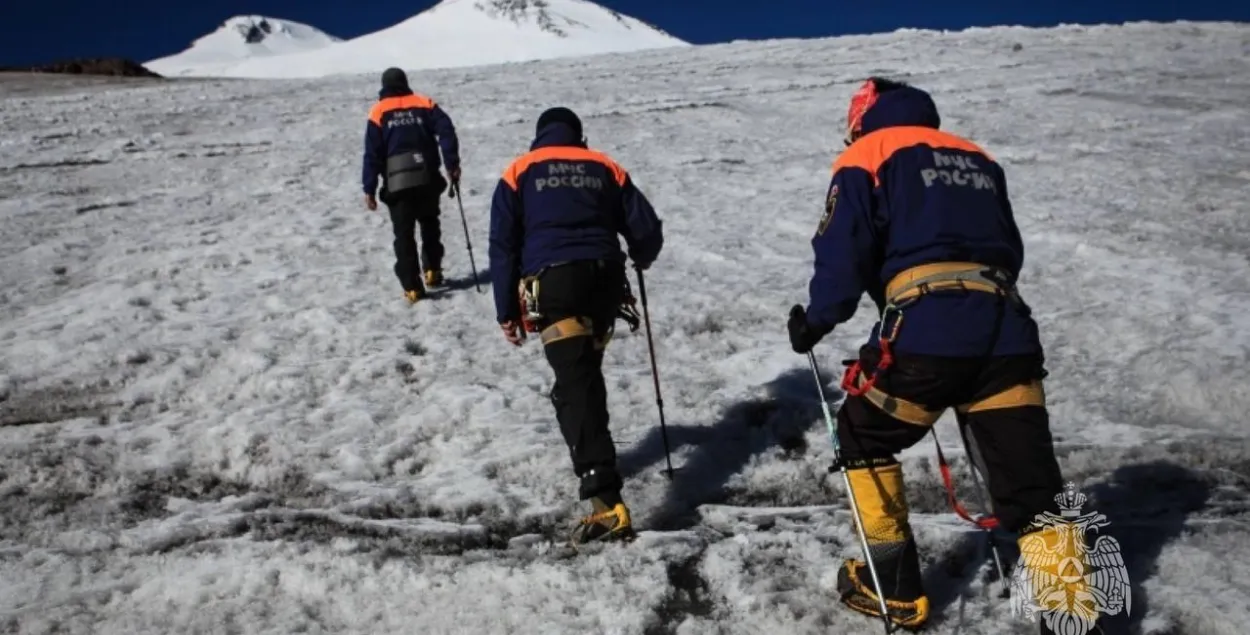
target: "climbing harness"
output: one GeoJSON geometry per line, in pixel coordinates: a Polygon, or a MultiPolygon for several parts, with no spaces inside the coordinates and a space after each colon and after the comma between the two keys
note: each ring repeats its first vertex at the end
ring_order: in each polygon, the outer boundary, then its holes
{"type": "MultiPolygon", "coordinates": [[[[868,397],[889,413],[902,407],[905,411],[897,414],[913,422],[933,424],[941,413],[927,410],[922,406],[889,396],[874,390],[878,380],[894,362],[893,345],[897,339],[902,326],[904,309],[929,293],[948,290],[973,291],[991,293],[1007,298],[1013,303],[1022,304],[1010,275],[1002,269],[971,263],[952,262],[921,265],[906,270],[894,277],[886,287],[886,303],[881,313],[878,326],[878,340],[881,356],[871,373],[865,371],[861,360],[855,360],[849,364],[842,381],[842,388],[849,396],[868,397]]],[[[998,527],[998,520],[991,515],[975,517],[960,503],[956,495],[950,467],[933,430],[941,476],[947,493],[948,502],[958,516],[982,529],[991,530],[998,527]]]]}
{"type": "Polygon", "coordinates": [[[972,263],[945,262],[921,265],[905,270],[893,278],[886,287],[886,303],[880,315],[878,327],[878,344],[882,354],[871,374],[865,372],[861,360],[857,359],[850,363],[844,374],[841,387],[849,396],[863,396],[874,388],[878,379],[894,362],[893,344],[897,340],[903,321],[903,310],[931,292],[953,290],[986,292],[1002,296],[1017,304],[1021,303],[1010,274],[1003,269],[972,263]]]}

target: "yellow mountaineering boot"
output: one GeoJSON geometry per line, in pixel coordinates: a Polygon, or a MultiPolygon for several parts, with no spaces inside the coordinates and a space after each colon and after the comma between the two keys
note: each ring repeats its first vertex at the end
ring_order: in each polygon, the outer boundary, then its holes
{"type": "Polygon", "coordinates": [[[610,542],[614,541],[631,542],[637,537],[633,528],[628,507],[616,497],[610,504],[604,497],[595,496],[591,500],[593,513],[583,518],[574,530],[571,539],[573,545],[585,544],[593,542],[610,542]]]}
{"type": "MultiPolygon", "coordinates": [[[[895,626],[910,629],[919,629],[927,623],[930,611],[929,601],[923,590],[917,547],[908,522],[908,513],[901,465],[892,458],[856,462],[847,471],[863,522],[868,548],[884,591],[889,619],[895,626]]],[[[880,600],[866,561],[853,559],[845,561],[838,573],[837,587],[841,601],[848,607],[858,612],[881,619],[880,600]]]]}
{"type": "Polygon", "coordinates": [[[419,292],[414,290],[405,291],[404,295],[405,299],[409,302],[410,305],[415,304],[420,300],[421,296],[419,292]]]}
{"type": "MultiPolygon", "coordinates": [[[[874,592],[870,571],[863,560],[846,560],[839,570],[837,584],[841,601],[851,609],[880,620],[881,616],[879,596],[874,592]]],[[[928,597],[920,595],[911,600],[896,600],[887,595],[886,602],[890,621],[897,627],[914,630],[922,628],[927,622],[930,610],[928,597]]],[[[877,562],[878,574],[885,579],[889,574],[880,568],[882,563],[877,562]]],[[[883,579],[883,585],[889,588],[888,584],[883,579]]]]}
{"type": "Polygon", "coordinates": [[[1067,522],[1052,522],[1053,524],[1027,527],[1017,541],[1020,551],[1020,566],[1024,575],[1015,579],[1013,593],[1019,606],[1023,604],[1027,618],[1040,618],[1041,633],[1086,633],[1092,631],[1099,616],[1098,601],[1085,576],[1089,569],[1083,554],[1084,549],[1074,543],[1082,538],[1078,529],[1067,522]]]}
{"type": "Polygon", "coordinates": [[[427,287],[436,287],[444,285],[444,277],[441,269],[427,269],[424,273],[424,282],[427,287]]]}

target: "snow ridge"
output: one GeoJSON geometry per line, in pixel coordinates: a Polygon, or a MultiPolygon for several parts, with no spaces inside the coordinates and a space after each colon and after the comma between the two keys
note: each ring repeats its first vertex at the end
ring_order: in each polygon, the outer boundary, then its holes
{"type": "Polygon", "coordinates": [[[290,38],[311,44],[272,54],[267,50],[254,54],[239,50],[239,42],[258,41],[250,46],[264,47],[284,25],[295,25],[329,38],[312,27],[270,18],[238,18],[198,42],[189,51],[146,64],[166,76],[203,76],[269,78],[312,77],[342,74],[374,73],[391,65],[412,69],[463,67],[689,46],[690,44],[642,21],[585,0],[446,0],[394,26],[344,41],[305,36],[292,27],[290,38]]]}
{"type": "MultiPolygon", "coordinates": [[[[549,0],[475,0],[474,7],[492,17],[508,19],[519,26],[532,20],[543,31],[561,37],[569,37],[569,32],[560,26],[591,29],[591,25],[564,15],[551,13],[549,0]]],[[[617,11],[607,7],[594,5],[607,13],[627,29],[633,29],[638,22],[651,30],[667,34],[659,28],[636,19],[631,23],[631,19],[617,11]]]]}
{"type": "Polygon", "coordinates": [[[237,16],[226,21],[222,29],[231,28],[238,32],[247,44],[258,44],[267,40],[272,35],[289,38],[294,40],[335,42],[341,39],[331,36],[307,25],[269,18],[262,16],[237,16]]]}
{"type": "Polygon", "coordinates": [[[143,64],[155,72],[169,76],[193,74],[186,71],[191,68],[230,64],[249,59],[279,56],[320,49],[343,41],[307,24],[260,15],[242,15],[229,18],[216,30],[195,40],[187,49],[177,54],[149,61],[143,64]]]}

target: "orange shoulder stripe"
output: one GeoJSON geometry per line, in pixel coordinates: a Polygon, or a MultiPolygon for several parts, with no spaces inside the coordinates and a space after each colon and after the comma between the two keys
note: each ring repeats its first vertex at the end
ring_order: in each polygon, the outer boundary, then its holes
{"type": "Polygon", "coordinates": [[[603,165],[611,172],[618,185],[623,186],[627,178],[627,171],[606,155],[597,151],[571,146],[555,146],[534,150],[516,159],[505,171],[502,178],[514,192],[518,187],[518,182],[522,174],[536,163],[551,160],[588,161],[595,162],[603,165]]]}
{"type": "Polygon", "coordinates": [[[437,104],[431,99],[422,95],[413,94],[386,98],[375,103],[372,107],[369,114],[369,120],[376,125],[381,125],[381,119],[387,113],[395,110],[411,108],[420,108],[431,109],[437,104]]]}
{"type": "Polygon", "coordinates": [[[875,183],[879,182],[878,174],[879,168],[898,151],[910,147],[926,145],[938,150],[945,149],[966,151],[980,154],[992,162],[993,158],[975,143],[946,132],[921,126],[907,126],[882,129],[865,136],[854,143],[841,154],[833,164],[833,170],[835,174],[843,168],[861,168],[872,174],[875,183]]]}

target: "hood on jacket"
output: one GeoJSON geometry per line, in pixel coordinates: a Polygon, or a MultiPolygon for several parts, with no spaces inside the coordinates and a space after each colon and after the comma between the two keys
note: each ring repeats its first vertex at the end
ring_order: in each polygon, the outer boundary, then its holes
{"type": "Polygon", "coordinates": [[[410,88],[407,75],[402,69],[396,67],[392,67],[385,70],[381,77],[381,88],[379,92],[379,99],[414,94],[410,88]]]}
{"type": "Polygon", "coordinates": [[[874,102],[862,116],[861,134],[865,135],[884,128],[906,126],[918,126],[939,129],[941,121],[935,102],[927,92],[909,85],[899,85],[879,94],[874,102]]]}
{"type": "Polygon", "coordinates": [[[570,146],[586,148],[586,143],[580,132],[568,124],[563,122],[550,123],[539,129],[529,149],[534,150],[545,147],[562,146],[570,146]]]}
{"type": "Polygon", "coordinates": [[[542,132],[542,129],[553,123],[563,123],[569,125],[574,131],[578,137],[584,136],[583,125],[577,114],[569,108],[560,106],[547,109],[541,114],[536,123],[536,135],[542,132]]]}
{"type": "Polygon", "coordinates": [[[408,78],[406,74],[402,69],[396,67],[392,67],[385,70],[381,77],[381,84],[383,88],[408,88],[408,78]]]}
{"type": "Polygon", "coordinates": [[[383,87],[378,94],[378,99],[383,99],[400,96],[413,95],[414,93],[410,88],[404,87],[383,87]]]}

